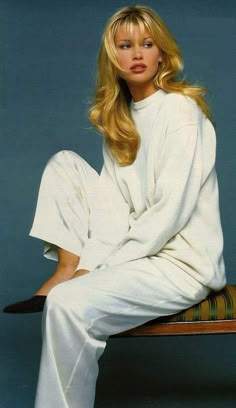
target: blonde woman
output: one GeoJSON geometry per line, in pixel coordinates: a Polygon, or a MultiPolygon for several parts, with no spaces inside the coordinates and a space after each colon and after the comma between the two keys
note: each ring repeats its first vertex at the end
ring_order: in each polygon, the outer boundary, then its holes
{"type": "Polygon", "coordinates": [[[90,120],[104,137],[104,163],[100,176],[78,155],[69,151],[60,152],[50,159],[42,179],[36,212],[31,235],[45,240],[45,256],[58,260],[56,272],[30,299],[8,307],[7,312],[29,312],[43,310],[43,345],[36,403],[37,408],[69,407],[92,408],[94,403],[99,358],[104,351],[108,337],[158,317],[176,313],[204,299],[210,291],[222,289],[226,282],[223,255],[223,240],[219,210],[217,177],[215,169],[216,137],[202,87],[189,84],[177,78],[182,68],[182,59],[178,46],[160,17],[152,9],[142,6],[122,8],[109,20],[103,35],[98,61],[98,73],[94,103],[90,111],[90,120]]]}

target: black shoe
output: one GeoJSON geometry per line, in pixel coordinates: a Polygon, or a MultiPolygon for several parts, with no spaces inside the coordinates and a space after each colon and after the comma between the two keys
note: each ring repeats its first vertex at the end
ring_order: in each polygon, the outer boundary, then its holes
{"type": "Polygon", "coordinates": [[[42,312],[44,307],[44,304],[46,300],[47,296],[41,295],[34,295],[34,296],[28,299],[6,306],[3,310],[4,313],[31,313],[42,312]]]}

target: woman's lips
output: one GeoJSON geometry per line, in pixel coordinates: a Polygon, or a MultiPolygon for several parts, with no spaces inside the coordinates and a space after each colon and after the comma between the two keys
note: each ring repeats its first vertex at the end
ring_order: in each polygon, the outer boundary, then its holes
{"type": "Polygon", "coordinates": [[[131,71],[136,73],[140,73],[144,72],[147,67],[145,66],[147,65],[141,64],[135,64],[133,65],[132,65],[130,69],[131,71]]]}

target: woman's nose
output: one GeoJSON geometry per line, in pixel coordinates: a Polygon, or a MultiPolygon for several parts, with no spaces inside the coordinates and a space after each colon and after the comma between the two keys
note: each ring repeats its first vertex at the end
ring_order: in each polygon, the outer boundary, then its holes
{"type": "Polygon", "coordinates": [[[140,47],[138,46],[136,47],[134,47],[133,58],[134,59],[142,59],[142,51],[140,47]]]}

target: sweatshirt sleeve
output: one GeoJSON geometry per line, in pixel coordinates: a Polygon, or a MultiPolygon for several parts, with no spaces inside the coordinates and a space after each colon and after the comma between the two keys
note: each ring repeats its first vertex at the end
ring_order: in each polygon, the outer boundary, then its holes
{"type": "Polygon", "coordinates": [[[153,205],[145,211],[130,229],[111,255],[106,262],[107,266],[113,265],[149,256],[153,256],[157,254],[167,242],[171,238],[176,234],[185,226],[194,210],[198,197],[201,185],[203,162],[201,136],[200,127],[197,118],[197,108],[192,101],[190,102],[181,96],[180,100],[176,100],[182,102],[173,110],[167,110],[167,129],[162,150],[158,160],[159,164],[155,171],[158,174],[156,179],[155,190],[153,201],[153,205]]]}
{"type": "Polygon", "coordinates": [[[80,261],[77,269],[86,269],[90,271],[103,264],[105,260],[124,236],[128,230],[129,222],[129,215],[130,209],[121,192],[116,181],[113,162],[109,152],[104,143],[103,150],[104,161],[97,188],[94,192],[94,204],[90,213],[90,236],[82,250],[80,256],[80,261]]]}

